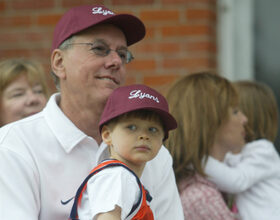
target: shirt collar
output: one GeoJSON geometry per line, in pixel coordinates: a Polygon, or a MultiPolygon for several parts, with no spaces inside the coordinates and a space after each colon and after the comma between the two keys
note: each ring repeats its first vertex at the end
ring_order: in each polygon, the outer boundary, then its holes
{"type": "Polygon", "coordinates": [[[60,100],[60,93],[56,93],[51,96],[46,106],[43,111],[44,116],[45,115],[47,123],[50,128],[66,152],[68,153],[80,142],[85,138],[87,137],[87,135],[76,127],[70,119],[66,117],[66,116],[62,111],[58,105],[58,104],[60,100]]]}

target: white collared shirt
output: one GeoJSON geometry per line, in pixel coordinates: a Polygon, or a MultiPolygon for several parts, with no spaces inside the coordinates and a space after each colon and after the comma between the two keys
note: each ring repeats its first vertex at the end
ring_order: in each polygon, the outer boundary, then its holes
{"type": "MultiPolygon", "coordinates": [[[[43,220],[66,220],[69,216],[73,201],[70,202],[66,205],[62,205],[60,201],[65,201],[73,197],[82,181],[87,176],[91,169],[95,166],[102,160],[108,157],[108,151],[104,144],[98,145],[96,141],[82,132],[66,117],[57,104],[60,97],[59,94],[53,94],[45,108],[42,112],[16,122],[6,125],[0,129],[0,219],[43,220]]],[[[165,220],[183,220],[183,214],[178,191],[176,187],[174,175],[172,168],[172,159],[166,148],[162,147],[156,158],[146,164],[141,180],[143,184],[149,191],[153,198],[151,205],[153,211],[156,219],[165,220]]]]}

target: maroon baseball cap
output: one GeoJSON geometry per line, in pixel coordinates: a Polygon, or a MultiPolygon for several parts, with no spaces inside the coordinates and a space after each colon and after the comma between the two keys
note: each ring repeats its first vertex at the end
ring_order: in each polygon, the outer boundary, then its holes
{"type": "Polygon", "coordinates": [[[103,125],[110,121],[110,120],[123,114],[137,110],[146,109],[156,112],[160,117],[163,123],[164,127],[165,137],[164,135],[164,140],[168,138],[168,131],[177,128],[177,123],[175,119],[169,112],[168,104],[165,98],[159,93],[155,90],[147,86],[140,84],[136,84],[134,85],[125,86],[115,89],[109,97],[106,104],[99,123],[99,128],[100,133],[103,125]]]}
{"type": "Polygon", "coordinates": [[[61,43],[71,36],[92,26],[99,24],[111,24],[115,25],[120,28],[123,32],[126,38],[128,46],[133,44],[141,40],[145,35],[145,27],[141,20],[134,16],[129,14],[116,14],[109,9],[101,5],[85,5],[72,8],[63,15],[57,24],[54,31],[53,42],[52,47],[52,51],[60,46],[61,43]]]}

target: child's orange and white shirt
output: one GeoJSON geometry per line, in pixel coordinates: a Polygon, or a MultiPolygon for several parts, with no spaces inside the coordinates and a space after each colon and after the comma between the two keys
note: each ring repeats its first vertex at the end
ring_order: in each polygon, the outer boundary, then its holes
{"type": "Polygon", "coordinates": [[[70,217],[70,219],[95,219],[98,214],[111,211],[118,205],[121,209],[121,220],[152,220],[154,219],[152,211],[147,203],[151,201],[151,197],[144,188],[136,174],[123,163],[117,160],[105,160],[92,170],[88,176],[81,185],[76,194],[70,217]]]}

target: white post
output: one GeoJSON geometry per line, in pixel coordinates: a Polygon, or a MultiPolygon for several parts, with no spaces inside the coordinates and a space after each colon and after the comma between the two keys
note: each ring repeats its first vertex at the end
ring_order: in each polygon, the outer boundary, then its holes
{"type": "Polygon", "coordinates": [[[249,79],[254,79],[253,58],[254,60],[253,53],[253,0],[217,0],[217,42],[218,52],[217,56],[218,60],[218,70],[220,74],[224,76],[230,80],[249,79]]]}

